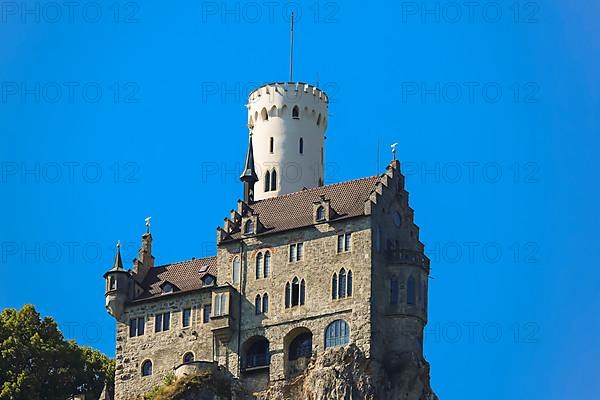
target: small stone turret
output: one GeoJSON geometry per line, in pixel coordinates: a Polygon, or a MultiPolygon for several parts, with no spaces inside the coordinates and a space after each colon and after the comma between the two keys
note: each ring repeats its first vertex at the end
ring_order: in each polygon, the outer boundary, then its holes
{"type": "Polygon", "coordinates": [[[125,304],[129,299],[130,288],[131,284],[130,279],[131,279],[130,275],[123,267],[123,265],[120,250],[120,242],[117,245],[117,251],[112,268],[104,274],[106,285],[105,298],[107,311],[118,320],[123,313],[125,304]]]}

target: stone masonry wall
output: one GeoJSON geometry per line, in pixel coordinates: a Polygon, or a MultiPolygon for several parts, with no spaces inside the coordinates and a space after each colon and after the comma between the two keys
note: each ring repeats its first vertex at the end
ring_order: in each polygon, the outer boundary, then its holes
{"type": "Polygon", "coordinates": [[[196,360],[206,360],[211,361],[213,357],[213,338],[211,330],[211,323],[203,323],[202,312],[202,305],[211,303],[211,293],[209,289],[189,294],[169,295],[163,299],[135,304],[128,307],[121,322],[117,323],[116,353],[115,400],[126,400],[135,399],[163,382],[163,378],[173,371],[174,367],[182,364],[184,354],[191,351],[194,355],[196,360]],[[143,336],[129,337],[129,318],[146,317],[145,332],[143,336]],[[155,333],[155,313],[172,312],[169,331],[155,333]],[[182,321],[182,312],[183,308],[192,308],[191,321],[190,327],[184,328],[182,321]],[[141,371],[142,363],[146,360],[151,360],[153,364],[153,372],[151,376],[142,376],[141,371]]]}
{"type": "MultiPolygon", "coordinates": [[[[244,293],[241,310],[242,329],[239,342],[236,334],[228,344],[230,357],[229,365],[236,365],[238,348],[245,349],[244,344],[256,336],[264,336],[270,343],[271,360],[270,381],[285,379],[288,346],[295,336],[308,329],[313,335],[313,352],[323,352],[325,344],[325,330],[330,323],[338,319],[344,319],[350,326],[350,341],[354,343],[366,354],[370,354],[370,336],[371,240],[369,217],[359,217],[330,223],[326,222],[309,227],[279,234],[251,237],[244,240],[244,252],[241,283],[237,287],[244,293]],[[342,267],[353,272],[353,296],[343,299],[332,300],[331,283],[334,272],[338,274],[342,267]],[[285,284],[291,282],[295,276],[306,281],[306,303],[302,306],[285,308],[285,284]],[[269,277],[256,279],[256,255],[267,250],[271,252],[271,271],[269,277]],[[302,261],[289,262],[289,244],[304,242],[304,256],[302,261]],[[256,294],[269,296],[269,311],[265,314],[256,315],[254,301],[256,294]],[[342,233],[351,233],[351,251],[337,253],[337,236],[342,233]]],[[[218,258],[220,282],[232,282],[232,263],[235,256],[240,254],[239,242],[219,246],[218,258]]]]}

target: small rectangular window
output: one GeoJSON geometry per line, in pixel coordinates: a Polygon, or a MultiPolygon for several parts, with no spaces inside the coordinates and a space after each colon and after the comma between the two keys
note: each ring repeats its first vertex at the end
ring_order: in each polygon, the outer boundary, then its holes
{"type": "Polygon", "coordinates": [[[191,318],[191,309],[189,308],[185,309],[183,309],[182,314],[182,321],[183,327],[188,327],[190,326],[191,318]]]}
{"type": "Polygon", "coordinates": [[[134,337],[137,336],[137,319],[130,319],[130,330],[129,335],[130,337],[134,337]]]}
{"type": "Polygon", "coordinates": [[[207,304],[203,306],[203,323],[208,323],[210,320],[211,310],[212,306],[211,304],[207,304]]]}
{"type": "Polygon", "coordinates": [[[344,250],[346,251],[350,251],[351,249],[351,233],[347,233],[345,236],[345,246],[344,250]]]}
{"type": "Polygon", "coordinates": [[[155,319],[155,332],[161,332],[162,330],[162,319],[163,315],[161,314],[156,314],[155,319]]]}
{"type": "Polygon", "coordinates": [[[163,331],[169,330],[170,326],[170,312],[168,312],[164,314],[163,319],[163,331]]]}
{"type": "Polygon", "coordinates": [[[137,319],[137,334],[138,336],[142,336],[144,335],[145,327],[145,318],[142,317],[137,319]]]}
{"type": "Polygon", "coordinates": [[[303,243],[298,243],[297,246],[297,258],[296,256],[297,261],[301,261],[303,258],[303,243]]]}
{"type": "Polygon", "coordinates": [[[296,244],[292,244],[290,245],[289,260],[290,262],[294,262],[296,259],[296,244]]]}
{"type": "Polygon", "coordinates": [[[343,251],[344,235],[338,235],[337,245],[337,249],[338,253],[343,251]]]}

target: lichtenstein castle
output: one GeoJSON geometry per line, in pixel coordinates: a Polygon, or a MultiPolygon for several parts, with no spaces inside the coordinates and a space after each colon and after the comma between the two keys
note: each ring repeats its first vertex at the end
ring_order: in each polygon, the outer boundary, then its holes
{"type": "Polygon", "coordinates": [[[243,183],[243,197],[216,231],[217,251],[215,256],[156,266],[149,230],[142,237],[142,245],[131,269],[126,271],[118,251],[112,268],[106,274],[106,307],[117,322],[115,400],[139,399],[172,372],[178,377],[206,370],[228,371],[251,394],[263,399],[436,399],[429,385],[429,366],[423,355],[423,333],[427,320],[429,262],[419,237],[399,161],[393,159],[381,175],[328,185],[324,183],[325,135],[328,123],[328,97],[321,89],[304,83],[273,83],[260,87],[249,95],[248,109],[249,141],[245,165],[240,178],[243,183]],[[300,379],[304,379],[304,388],[289,389],[300,379]]]}

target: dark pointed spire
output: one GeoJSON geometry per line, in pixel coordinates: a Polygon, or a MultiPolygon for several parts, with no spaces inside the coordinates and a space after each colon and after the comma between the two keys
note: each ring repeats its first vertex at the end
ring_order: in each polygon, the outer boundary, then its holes
{"type": "Polygon", "coordinates": [[[249,143],[247,155],[243,173],[241,174],[240,179],[243,182],[249,181],[256,182],[259,180],[256,174],[255,169],[253,151],[252,137],[252,133],[250,133],[249,138],[249,143]]]}
{"type": "Polygon", "coordinates": [[[241,174],[240,179],[244,184],[244,200],[247,204],[251,204],[254,200],[254,184],[258,181],[258,177],[255,171],[255,167],[253,151],[252,138],[252,131],[250,131],[249,139],[249,143],[247,155],[243,173],[241,174]]]}
{"type": "Polygon", "coordinates": [[[124,271],[121,255],[120,250],[121,245],[119,240],[117,243],[117,251],[112,269],[110,270],[113,271],[124,271]]]}

